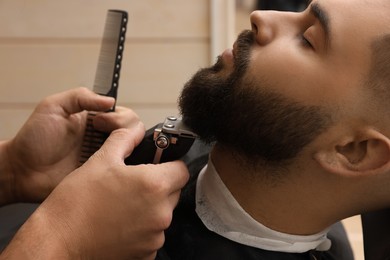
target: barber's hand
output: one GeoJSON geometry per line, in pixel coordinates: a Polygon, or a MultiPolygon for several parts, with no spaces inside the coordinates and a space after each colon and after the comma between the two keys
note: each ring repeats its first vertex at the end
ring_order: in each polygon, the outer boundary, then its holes
{"type": "MultiPolygon", "coordinates": [[[[77,167],[86,123],[87,111],[106,111],[114,105],[114,99],[98,95],[85,88],[77,88],[45,98],[36,108],[28,120],[15,137],[7,145],[7,155],[14,187],[10,187],[14,196],[10,202],[41,202],[63,178],[77,167]]],[[[130,128],[140,123],[136,114],[129,109],[117,107],[116,112],[110,113],[100,113],[94,119],[94,128],[106,132],[122,127],[130,128]]]]}
{"type": "Polygon", "coordinates": [[[21,250],[29,242],[34,244],[29,246],[37,250],[25,252],[35,259],[49,259],[50,257],[61,256],[66,259],[154,259],[158,249],[164,244],[164,231],[170,224],[173,210],[177,203],[181,189],[188,180],[188,171],[184,164],[179,161],[156,165],[125,166],[124,160],[141,140],[144,134],[143,127],[136,127],[131,130],[122,129],[114,131],[99,151],[92,156],[85,164],[66,177],[53,191],[22,228],[6,251],[5,256],[15,257],[23,257],[21,250]],[[34,237],[28,241],[23,240],[26,233],[34,237]],[[11,246],[19,244],[19,248],[11,246]]]}

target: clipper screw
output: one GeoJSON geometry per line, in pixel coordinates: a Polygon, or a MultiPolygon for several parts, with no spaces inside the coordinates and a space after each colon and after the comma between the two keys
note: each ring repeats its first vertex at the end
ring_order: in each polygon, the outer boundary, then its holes
{"type": "Polygon", "coordinates": [[[155,142],[156,146],[161,149],[166,149],[169,145],[169,140],[165,135],[161,135],[158,137],[157,138],[155,142]]]}

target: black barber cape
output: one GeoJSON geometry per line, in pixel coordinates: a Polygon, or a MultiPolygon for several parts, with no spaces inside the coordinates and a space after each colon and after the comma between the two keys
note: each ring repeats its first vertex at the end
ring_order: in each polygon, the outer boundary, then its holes
{"type": "Polygon", "coordinates": [[[305,253],[288,253],[269,251],[251,247],[229,240],[207,229],[197,215],[195,211],[195,194],[196,182],[199,172],[206,165],[210,148],[197,140],[191,149],[184,159],[188,166],[191,175],[190,180],[186,187],[183,189],[179,203],[174,212],[171,226],[165,233],[165,243],[162,249],[158,253],[156,259],[161,260],[217,260],[221,259],[236,260],[243,260],[260,259],[271,260],[275,259],[280,260],[299,260],[304,259],[321,260],[353,260],[353,254],[345,231],[341,223],[337,223],[331,227],[328,237],[332,242],[332,246],[329,251],[323,252],[312,250],[305,253]]]}

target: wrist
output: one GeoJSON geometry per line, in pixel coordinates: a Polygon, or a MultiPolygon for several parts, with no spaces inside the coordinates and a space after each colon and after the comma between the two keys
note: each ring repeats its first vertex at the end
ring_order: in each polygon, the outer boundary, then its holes
{"type": "Polygon", "coordinates": [[[8,147],[11,141],[0,141],[0,206],[16,202],[15,185],[15,178],[14,173],[11,166],[11,159],[8,154],[8,147]]]}

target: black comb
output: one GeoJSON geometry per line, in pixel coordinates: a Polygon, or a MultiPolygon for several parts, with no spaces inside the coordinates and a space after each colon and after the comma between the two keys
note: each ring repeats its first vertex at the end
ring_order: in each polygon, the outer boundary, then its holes
{"type": "MultiPolygon", "coordinates": [[[[120,71],[123,55],[128,16],[127,11],[117,10],[108,10],[106,18],[105,25],[98,62],[93,89],[94,92],[106,96],[114,97],[116,101],[119,84],[120,71]]],[[[81,153],[79,161],[81,165],[93,154],[101,147],[107,137],[107,133],[100,132],[94,129],[92,124],[93,118],[97,113],[89,112],[87,118],[87,122],[81,153]]],[[[115,103],[114,106],[107,112],[115,110],[115,103]]]]}

